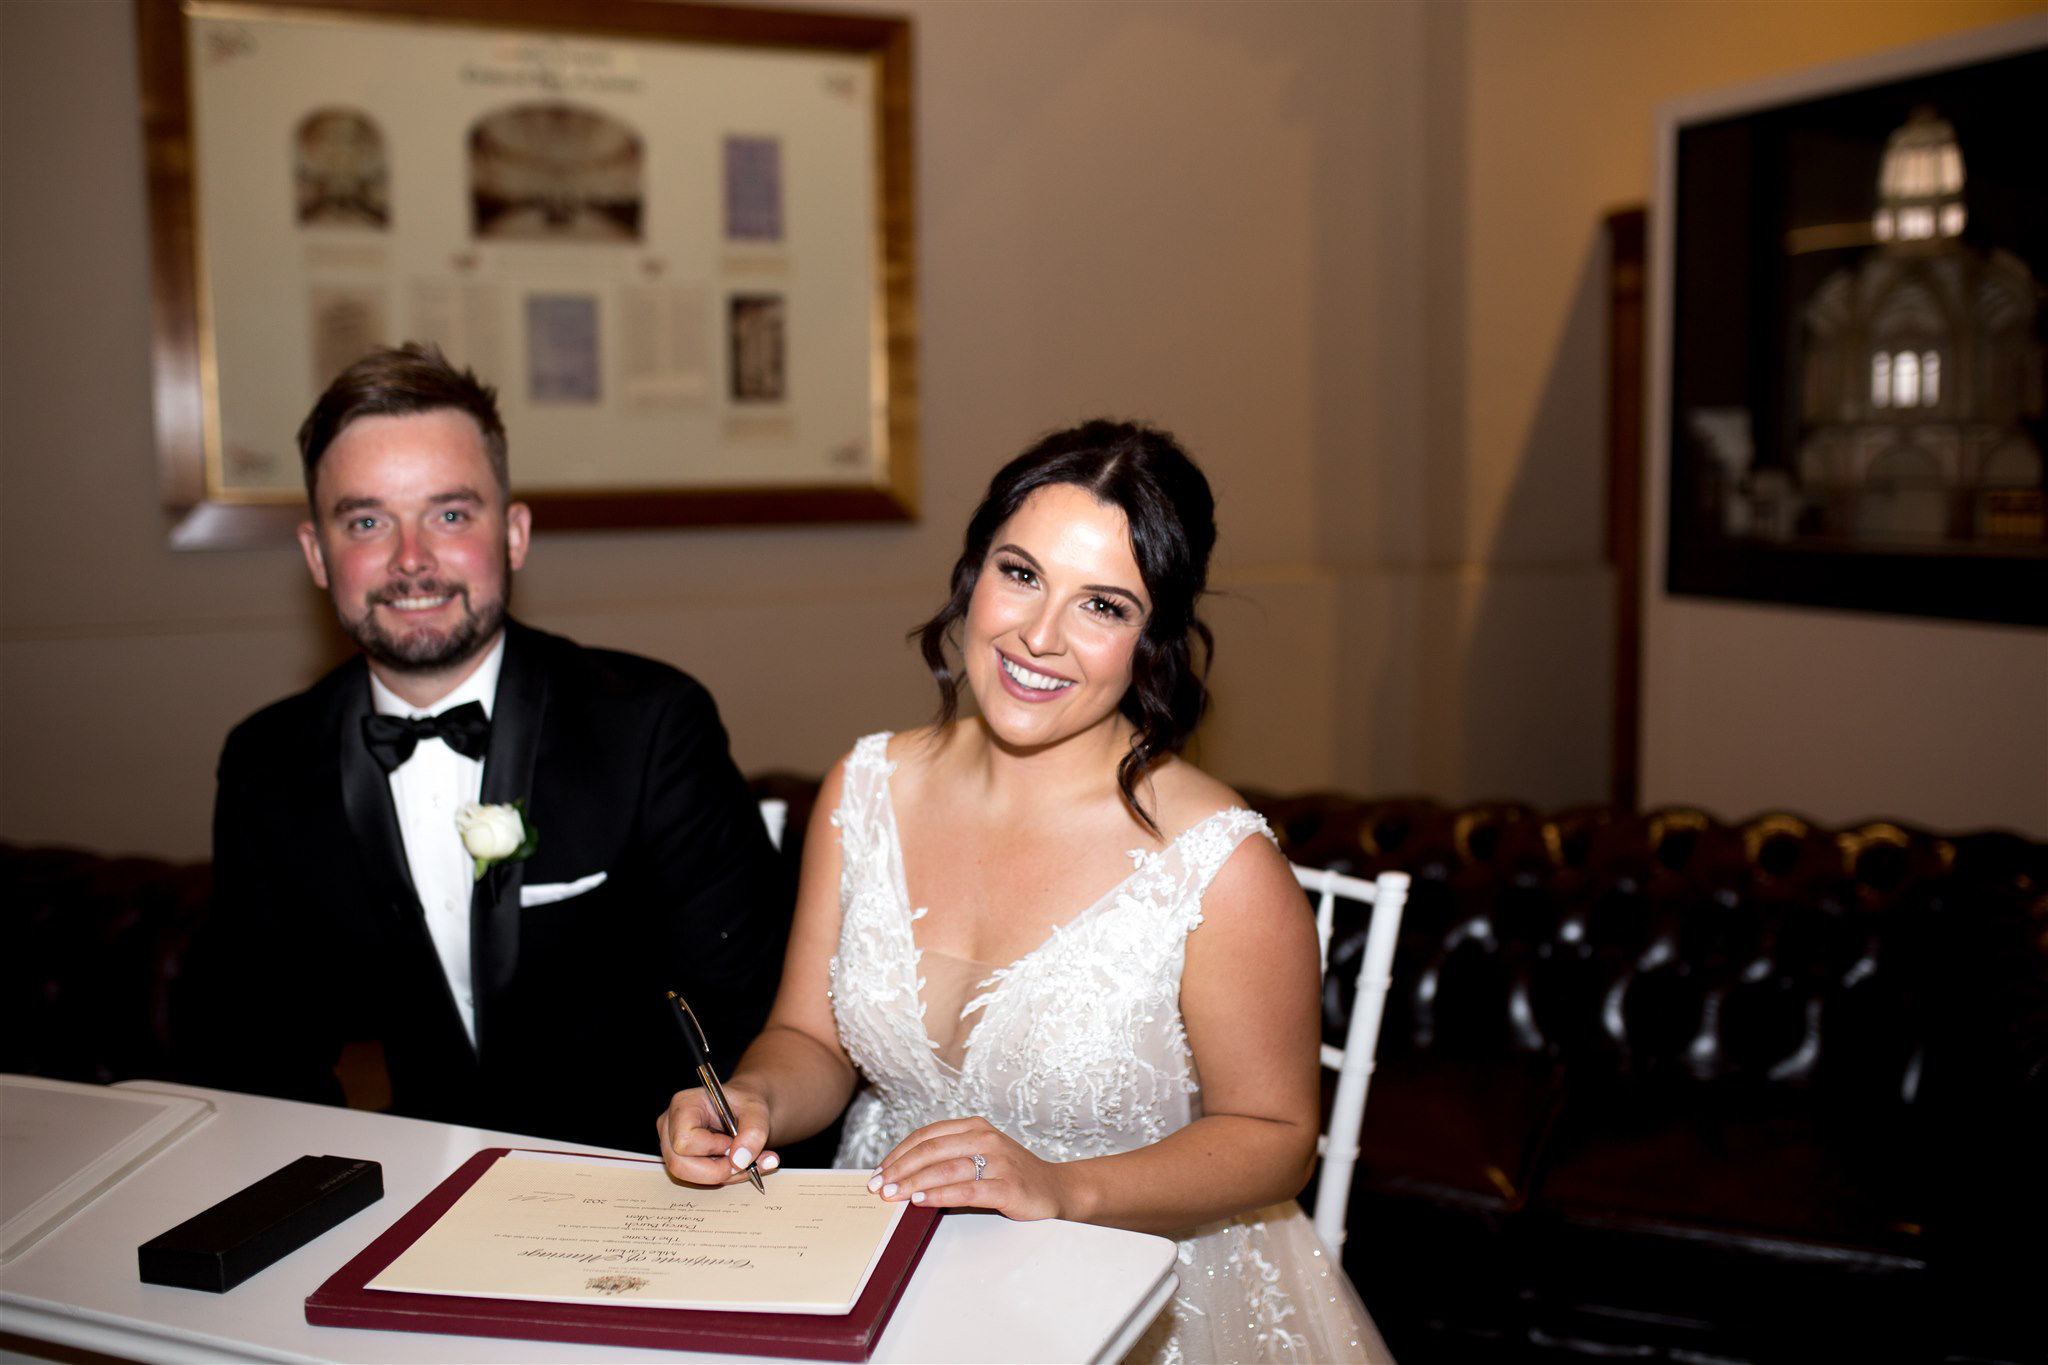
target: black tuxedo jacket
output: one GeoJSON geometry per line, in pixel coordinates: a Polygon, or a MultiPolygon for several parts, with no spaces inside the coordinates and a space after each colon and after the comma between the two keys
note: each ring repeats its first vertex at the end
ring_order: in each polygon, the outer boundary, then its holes
{"type": "Polygon", "coordinates": [[[361,739],[362,718],[373,710],[366,662],[358,656],[305,692],[260,711],[231,732],[220,761],[214,835],[215,909],[183,993],[191,1034],[203,1040],[189,1074],[221,1087],[338,1103],[334,1065],[346,1040],[383,1042],[396,1113],[653,1152],[656,1119],[673,1091],[695,1082],[664,992],[681,992],[702,1018],[721,1067],[730,1068],[764,1022],[778,978],[793,896],[706,690],[676,669],[631,655],[595,649],[509,623],[481,789],[484,803],[522,801],[539,841],[531,859],[495,866],[474,887],[471,924],[476,1046],[467,1038],[413,889],[389,785],[361,739]],[[553,903],[522,905],[522,888],[570,883],[602,871],[603,884],[553,903]]]}

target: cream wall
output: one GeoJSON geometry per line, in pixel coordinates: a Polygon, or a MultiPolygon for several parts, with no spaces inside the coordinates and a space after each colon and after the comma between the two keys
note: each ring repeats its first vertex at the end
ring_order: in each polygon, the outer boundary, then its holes
{"type": "MultiPolygon", "coordinates": [[[[1205,463],[1220,494],[1217,709],[1201,760],[1236,783],[1572,802],[1605,794],[1610,578],[1599,551],[1602,366],[1598,221],[1607,208],[1648,198],[1651,109],[1672,94],[2041,8],[2035,4],[1228,4],[877,3],[916,20],[925,519],[910,526],[541,535],[517,589],[520,614],[550,629],[676,661],[719,696],[742,768],[820,770],[862,730],[915,723],[930,707],[928,683],[900,635],[930,609],[978,489],[998,461],[1043,429],[1105,410],[1175,429],[1205,463]]],[[[151,462],[146,244],[131,18],[126,0],[0,0],[0,755],[0,837],[189,856],[203,855],[218,739],[238,717],[312,679],[342,651],[291,549],[175,554],[164,548],[151,462]]],[[[1744,765],[1745,787],[1659,757],[1656,791],[1742,813],[1764,804],[1805,805],[1807,771],[1844,758],[1744,765]]],[[[1914,748],[1904,779],[1869,787],[1875,805],[1921,819],[1919,789],[1954,765],[1914,748]]],[[[1694,725],[1709,748],[1754,729],[1754,708],[1694,725]]],[[[1866,712],[1894,734],[1923,710],[1883,701],[1866,712]]],[[[1952,712],[1960,700],[1946,671],[1923,704],[1952,712]]],[[[2023,724],[2028,697],[1999,694],[1996,713],[2023,724]]],[[[1998,823],[2033,818],[2001,800],[1998,823]]]]}
{"type": "MultiPolygon", "coordinates": [[[[1421,456],[1410,448],[1381,466],[1366,449],[1404,428],[1418,376],[1402,340],[1416,332],[1419,297],[1407,278],[1420,248],[1421,152],[1413,137],[1420,13],[1411,7],[1175,5],[899,5],[916,20],[925,516],[917,525],[538,535],[516,608],[539,626],[673,660],[706,680],[720,700],[742,768],[820,771],[864,730],[917,723],[933,699],[903,632],[934,607],[968,511],[997,463],[1043,430],[1102,411],[1149,418],[1179,432],[1209,468],[1220,499],[1218,710],[1202,758],[1241,783],[1382,788],[1420,783],[1408,744],[1412,654],[1373,575],[1332,571],[1322,544],[1341,538],[1347,566],[1372,566],[1413,516],[1391,500],[1421,456]],[[1331,483],[1361,507],[1329,518],[1331,483]]],[[[8,186],[0,212],[0,588],[0,837],[193,856],[206,851],[212,764],[226,728],[258,705],[305,685],[342,651],[292,549],[175,554],[164,548],[152,476],[144,203],[132,28],[127,0],[4,0],[0,19],[0,147],[8,186]]]]}
{"type": "MultiPolygon", "coordinates": [[[[1588,320],[1604,282],[1596,265],[1602,212],[1651,197],[1656,107],[1672,98],[2030,15],[2048,32],[2041,0],[1799,4],[1695,3],[1478,4],[1467,7],[1470,98],[1467,359],[1462,388],[1468,475],[1456,508],[1465,536],[1505,557],[1578,559],[1595,526],[1598,488],[1562,458],[1598,438],[1604,337],[1588,320]]],[[[1654,563],[1645,621],[1642,801],[1694,803],[1736,818],[1772,806],[1838,822],[1882,814],[1953,829],[1997,824],[2048,838],[2048,636],[2041,632],[1850,613],[1773,609],[1664,596],[1654,563]]],[[[1485,704],[1479,689],[1467,690],[1467,707],[1485,704]]]]}

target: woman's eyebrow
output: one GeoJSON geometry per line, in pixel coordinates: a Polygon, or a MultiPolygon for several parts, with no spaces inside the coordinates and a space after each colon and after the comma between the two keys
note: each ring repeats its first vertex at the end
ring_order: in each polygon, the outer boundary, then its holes
{"type": "Polygon", "coordinates": [[[1023,560],[1034,570],[1043,573],[1042,566],[1033,555],[1016,544],[1007,542],[995,547],[990,553],[1004,553],[1013,555],[1023,560]]]}

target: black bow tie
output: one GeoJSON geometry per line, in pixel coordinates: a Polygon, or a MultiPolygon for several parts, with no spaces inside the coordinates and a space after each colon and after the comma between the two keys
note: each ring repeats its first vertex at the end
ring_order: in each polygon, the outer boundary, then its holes
{"type": "Polygon", "coordinates": [[[363,717],[363,734],[368,750],[387,774],[409,760],[420,740],[437,736],[456,752],[482,761],[489,742],[490,720],[479,702],[471,701],[434,716],[415,718],[376,714],[363,717]]]}

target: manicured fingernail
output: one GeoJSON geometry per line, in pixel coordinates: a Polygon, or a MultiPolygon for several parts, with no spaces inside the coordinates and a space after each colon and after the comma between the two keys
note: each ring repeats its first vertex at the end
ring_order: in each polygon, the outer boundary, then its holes
{"type": "Polygon", "coordinates": [[[915,1193],[911,1197],[911,1202],[918,1204],[925,1202],[926,1196],[925,1192],[920,1191],[915,1193]]]}
{"type": "Polygon", "coordinates": [[[878,1191],[882,1184],[882,1176],[878,1173],[869,1180],[867,1187],[870,1192],[878,1191]]]}
{"type": "Polygon", "coordinates": [[[886,1198],[892,1198],[897,1195],[899,1188],[898,1184],[892,1182],[883,1186],[881,1193],[886,1198]]]}
{"type": "Polygon", "coordinates": [[[742,1146],[734,1149],[731,1154],[731,1160],[735,1169],[743,1169],[751,1163],[752,1157],[750,1151],[742,1146]]]}
{"type": "Polygon", "coordinates": [[[761,1158],[760,1167],[764,1170],[773,1170],[779,1167],[779,1157],[775,1154],[771,1153],[761,1158]]]}

